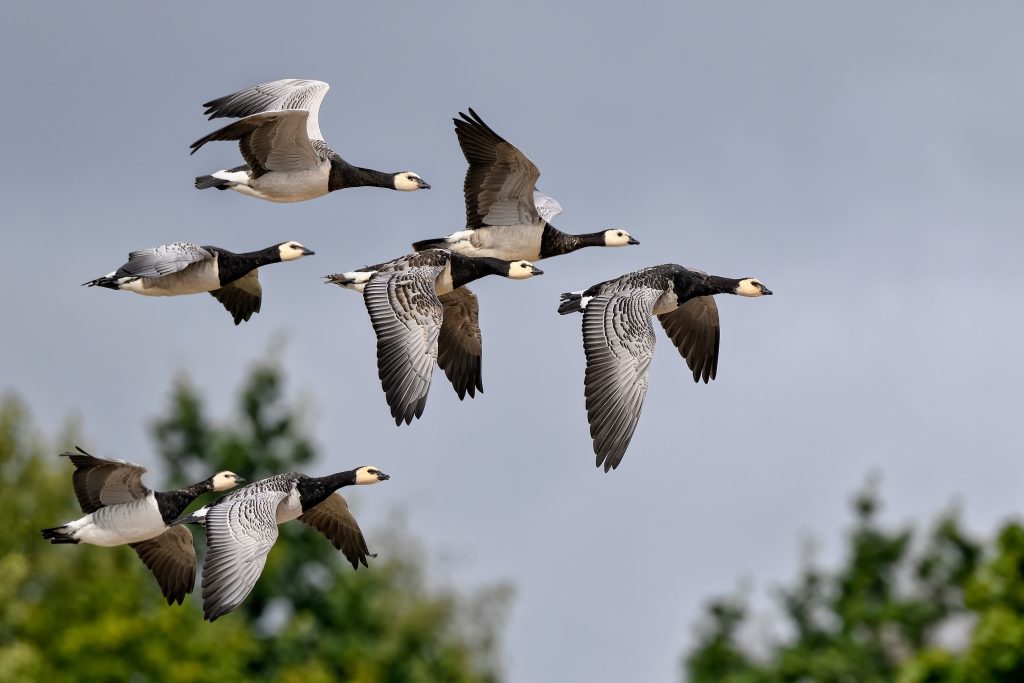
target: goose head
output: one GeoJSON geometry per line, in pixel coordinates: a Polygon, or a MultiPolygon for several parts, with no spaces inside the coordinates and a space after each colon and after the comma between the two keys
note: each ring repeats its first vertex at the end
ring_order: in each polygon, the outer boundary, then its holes
{"type": "Polygon", "coordinates": [[[212,490],[217,492],[229,490],[241,484],[245,483],[245,480],[234,473],[230,471],[223,471],[214,475],[211,479],[212,490]]]}
{"type": "Polygon", "coordinates": [[[375,466],[361,466],[355,470],[354,484],[359,485],[364,485],[375,484],[389,479],[390,477],[375,466]]]}
{"type": "Polygon", "coordinates": [[[394,175],[393,179],[394,189],[401,191],[415,191],[421,189],[429,189],[432,187],[416,173],[409,171],[403,171],[394,175]]]}
{"type": "Polygon", "coordinates": [[[535,267],[531,262],[523,260],[509,262],[506,276],[511,279],[524,279],[543,274],[543,271],[535,267]]]}
{"type": "Polygon", "coordinates": [[[771,295],[774,293],[763,285],[760,281],[755,278],[745,278],[740,280],[734,292],[736,295],[751,297],[757,297],[765,295],[771,295]]]}
{"type": "Polygon", "coordinates": [[[609,247],[617,247],[631,245],[638,245],[639,241],[632,237],[627,231],[616,228],[608,229],[603,232],[604,242],[604,246],[609,247]]]}
{"type": "Polygon", "coordinates": [[[278,244],[278,254],[281,261],[291,261],[310,255],[314,255],[315,252],[305,247],[297,241],[290,241],[278,244]]]}

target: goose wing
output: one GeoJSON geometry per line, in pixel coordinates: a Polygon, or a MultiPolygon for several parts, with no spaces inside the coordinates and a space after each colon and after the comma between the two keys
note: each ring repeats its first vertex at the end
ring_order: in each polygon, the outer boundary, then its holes
{"type": "Polygon", "coordinates": [[[491,225],[532,225],[541,220],[534,202],[535,184],[541,172],[523,153],[496,133],[470,108],[468,115],[460,112],[461,119],[453,119],[460,146],[469,165],[464,182],[464,191],[467,214],[467,228],[475,229],[491,225]]]}
{"type": "Polygon", "coordinates": [[[172,527],[157,537],[131,545],[142,561],[154,575],[169,605],[176,603],[181,604],[187,594],[191,592],[194,586],[197,560],[191,533],[187,527],[181,525],[172,527]]]}
{"type": "Polygon", "coordinates": [[[695,383],[701,379],[706,383],[716,378],[720,341],[720,329],[718,309],[713,296],[702,296],[688,300],[671,312],[660,314],[658,317],[664,329],[685,360],[692,373],[695,383]]]}
{"type": "Polygon", "coordinates": [[[364,537],[344,498],[339,493],[335,493],[298,517],[299,520],[323,534],[337,549],[341,550],[354,569],[358,569],[359,564],[367,566],[366,557],[376,557],[369,551],[364,537]]]}
{"type": "Polygon", "coordinates": [[[617,467],[633,435],[648,388],[647,372],[653,356],[655,338],[651,318],[653,307],[662,292],[646,287],[608,295],[595,296],[586,306],[583,317],[583,339],[586,358],[585,391],[587,412],[598,466],[603,465],[606,472],[617,467]]]}
{"type": "Polygon", "coordinates": [[[115,274],[115,277],[160,277],[179,272],[191,265],[205,260],[214,258],[214,254],[205,248],[192,243],[181,242],[158,246],[150,249],[129,252],[128,262],[121,266],[115,274]]]}
{"type": "Polygon", "coordinates": [[[549,223],[556,216],[562,213],[563,209],[559,202],[553,198],[540,192],[535,190],[533,194],[534,204],[541,219],[549,223]]]}
{"type": "Polygon", "coordinates": [[[240,118],[267,111],[280,110],[305,110],[309,112],[307,123],[307,133],[310,140],[323,140],[318,123],[318,112],[324,98],[330,87],[326,82],[304,79],[281,79],[257,85],[247,89],[206,102],[202,105],[208,109],[203,113],[211,119],[222,117],[231,117],[240,118]]]}
{"type": "Polygon", "coordinates": [[[98,458],[77,447],[77,452],[66,452],[61,455],[69,458],[76,468],[73,477],[73,487],[83,512],[89,514],[105,506],[129,502],[146,496],[150,491],[141,483],[141,477],[146,471],[145,467],[123,460],[98,458]]]}
{"type": "Polygon", "coordinates": [[[438,363],[462,400],[467,392],[471,397],[475,397],[476,390],[483,391],[481,369],[482,340],[478,319],[479,309],[477,296],[464,286],[438,297],[443,306],[443,316],[438,343],[438,363]]]}
{"type": "Polygon", "coordinates": [[[416,267],[397,272],[375,274],[364,289],[363,296],[377,339],[377,355],[379,376],[396,424],[408,423],[422,415],[431,381],[433,365],[438,355],[438,338],[442,322],[442,306],[436,294],[434,281],[442,267],[416,267]]]}
{"type": "Polygon", "coordinates": [[[193,154],[209,141],[238,141],[240,150],[254,177],[259,177],[269,171],[279,171],[283,172],[309,170],[321,164],[321,158],[311,141],[306,128],[310,114],[307,110],[278,110],[253,114],[217,130],[192,143],[191,148],[193,154]]]}
{"type": "Polygon", "coordinates": [[[229,284],[210,292],[232,315],[236,325],[243,321],[248,321],[254,313],[258,313],[261,308],[262,289],[258,277],[258,270],[252,270],[241,278],[229,284]]]}
{"type": "Polygon", "coordinates": [[[242,490],[210,507],[205,517],[208,550],[203,566],[202,591],[205,618],[212,621],[236,608],[252,590],[266,562],[266,557],[278,537],[276,518],[277,507],[288,495],[287,490],[242,490]]]}

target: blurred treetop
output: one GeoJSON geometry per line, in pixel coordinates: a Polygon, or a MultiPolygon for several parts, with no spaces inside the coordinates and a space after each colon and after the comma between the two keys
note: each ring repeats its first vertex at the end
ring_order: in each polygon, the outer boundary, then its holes
{"type": "MultiPolygon", "coordinates": [[[[0,468],[6,493],[0,500],[0,576],[0,681],[182,681],[376,682],[499,681],[498,641],[510,589],[499,586],[466,596],[427,581],[424,552],[402,529],[364,528],[371,549],[380,556],[355,572],[325,538],[298,522],[285,524],[255,590],[238,610],[212,624],[202,621],[199,584],[183,606],[167,607],[155,582],[131,549],[77,545],[53,546],[40,539],[39,529],[81,517],[71,485],[72,467],[56,454],[72,445],[66,437],[54,445],[34,435],[26,409],[17,398],[8,395],[0,404],[0,468]]],[[[153,428],[167,474],[166,480],[149,482],[166,488],[207,476],[213,470],[232,469],[251,481],[275,472],[301,471],[317,457],[298,411],[284,402],[281,373],[274,364],[259,364],[241,388],[238,416],[226,424],[214,424],[206,415],[201,397],[184,379],[173,388],[170,410],[153,428]]],[[[96,455],[137,459],[117,451],[115,434],[103,444],[81,444],[96,455]]],[[[201,561],[205,547],[202,529],[193,528],[201,561]]]]}
{"type": "Polygon", "coordinates": [[[684,659],[685,680],[695,683],[1007,683],[1024,681],[1024,528],[1012,521],[1001,529],[987,554],[981,543],[965,534],[955,513],[940,515],[926,539],[916,541],[912,528],[886,530],[878,521],[879,497],[871,485],[854,499],[855,524],[847,539],[847,558],[837,571],[825,571],[808,562],[793,585],[778,590],[782,619],[772,643],[759,643],[754,655],[744,628],[750,624],[746,601],[736,596],[711,600],[695,647],[684,659]]]}

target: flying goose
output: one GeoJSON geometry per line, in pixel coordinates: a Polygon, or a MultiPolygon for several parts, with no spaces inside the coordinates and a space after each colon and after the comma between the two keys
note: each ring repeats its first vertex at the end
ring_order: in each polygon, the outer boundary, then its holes
{"type": "Polygon", "coordinates": [[[221,117],[235,117],[240,119],[203,137],[190,145],[193,154],[206,143],[215,140],[238,141],[245,165],[195,178],[196,189],[214,188],[222,190],[231,189],[247,195],[275,202],[296,202],[315,198],[333,191],[352,187],[371,186],[407,191],[431,188],[418,174],[408,171],[388,173],[350,165],[325,144],[318,122],[319,107],[329,88],[326,82],[303,79],[284,79],[261,84],[208,102],[203,105],[210,120],[221,117]]]}
{"type": "Polygon", "coordinates": [[[218,247],[182,242],[158,246],[150,249],[130,252],[128,261],[116,271],[82,284],[132,292],[149,296],[174,296],[208,292],[224,305],[233,318],[236,326],[261,310],[262,289],[258,277],[258,268],[267,264],[298,259],[316,253],[291,240],[262,250],[237,254],[218,247]]]}
{"type": "Polygon", "coordinates": [[[478,299],[465,285],[486,275],[498,275],[512,279],[525,279],[543,273],[525,260],[509,261],[486,257],[466,257],[447,250],[431,249],[351,272],[324,276],[326,281],[362,293],[377,339],[378,370],[387,401],[397,426],[422,416],[431,382],[433,362],[437,362],[452,383],[461,400],[467,394],[474,398],[476,389],[482,391],[481,364],[482,342],[478,319],[478,299]]]}
{"type": "Polygon", "coordinates": [[[366,559],[370,554],[362,533],[345,500],[334,491],[344,486],[374,484],[391,478],[374,466],[363,466],[356,469],[320,477],[311,477],[298,473],[279,474],[254,482],[220,498],[185,517],[174,521],[174,525],[193,523],[206,526],[208,550],[203,564],[202,590],[205,618],[211,622],[236,608],[252,590],[262,571],[267,556],[278,536],[277,526],[295,518],[323,533],[357,570],[360,564],[367,566],[366,559]]]}
{"type": "Polygon", "coordinates": [[[647,372],[654,352],[655,334],[649,317],[656,315],[670,338],[688,364],[695,382],[701,379],[706,383],[716,377],[720,338],[719,315],[713,295],[724,293],[753,297],[773,294],[756,278],[735,279],[715,276],[673,264],[666,264],[643,269],[595,285],[584,291],[563,293],[558,313],[583,312],[582,330],[586,358],[585,397],[597,466],[603,465],[606,472],[617,467],[633,435],[648,387],[647,372]]]}
{"type": "Polygon", "coordinates": [[[151,491],[142,484],[141,477],[147,471],[142,466],[122,460],[94,457],[78,447],[76,452],[63,453],[76,467],[73,477],[74,490],[85,516],[61,526],[42,530],[42,537],[55,544],[82,543],[108,547],[129,544],[153,573],[168,603],[182,603],[186,594],[191,593],[195,578],[196,558],[191,534],[186,527],[168,527],[199,495],[211,491],[226,491],[245,481],[230,471],[224,471],[193,485],[170,491],[151,491]]]}
{"type": "Polygon", "coordinates": [[[467,216],[466,229],[445,237],[414,242],[413,248],[418,251],[430,248],[446,248],[467,256],[484,256],[512,260],[523,259],[533,261],[568,253],[590,246],[613,247],[640,244],[627,231],[615,228],[587,234],[574,235],[559,231],[548,222],[562,210],[559,202],[535,190],[540,171],[523,153],[496,133],[470,107],[469,115],[460,112],[461,119],[453,119],[460,146],[469,165],[464,182],[464,191],[467,216]]]}

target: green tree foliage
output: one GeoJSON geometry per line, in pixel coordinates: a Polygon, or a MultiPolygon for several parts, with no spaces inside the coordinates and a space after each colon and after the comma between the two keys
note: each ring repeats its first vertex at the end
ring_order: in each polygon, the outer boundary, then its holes
{"type": "MultiPolygon", "coordinates": [[[[498,586],[467,597],[427,581],[423,552],[401,527],[365,529],[371,548],[381,556],[355,572],[321,535],[299,523],[284,524],[260,582],[243,607],[211,624],[202,620],[198,587],[182,606],[167,607],[154,580],[130,549],[75,545],[53,546],[40,539],[39,530],[80,516],[70,484],[71,465],[54,455],[72,442],[66,438],[54,449],[32,433],[26,408],[11,396],[0,403],[0,466],[5,494],[0,500],[0,577],[0,681],[202,681],[360,682],[498,681],[496,650],[508,589],[498,586]]],[[[314,464],[316,452],[303,427],[299,411],[284,402],[281,373],[274,365],[256,366],[240,393],[239,415],[223,426],[208,419],[201,398],[184,379],[174,387],[169,414],[153,430],[172,485],[198,480],[219,469],[230,469],[249,479],[292,469],[318,474],[343,468],[342,463],[314,464]]],[[[200,558],[205,547],[201,529],[194,529],[200,558]]],[[[124,457],[97,445],[96,454],[124,457]]]]}
{"type": "Polygon", "coordinates": [[[966,534],[954,513],[942,514],[924,539],[916,542],[913,528],[887,529],[878,522],[879,498],[870,486],[854,499],[855,524],[847,538],[847,559],[839,569],[830,573],[808,562],[793,586],[781,589],[777,595],[783,623],[778,630],[784,634],[754,654],[742,631],[749,615],[745,600],[739,597],[718,598],[709,604],[695,647],[684,659],[685,678],[692,683],[1003,683],[1024,681],[1024,528],[1013,522],[1005,524],[989,552],[983,552],[983,545],[966,534]]]}

